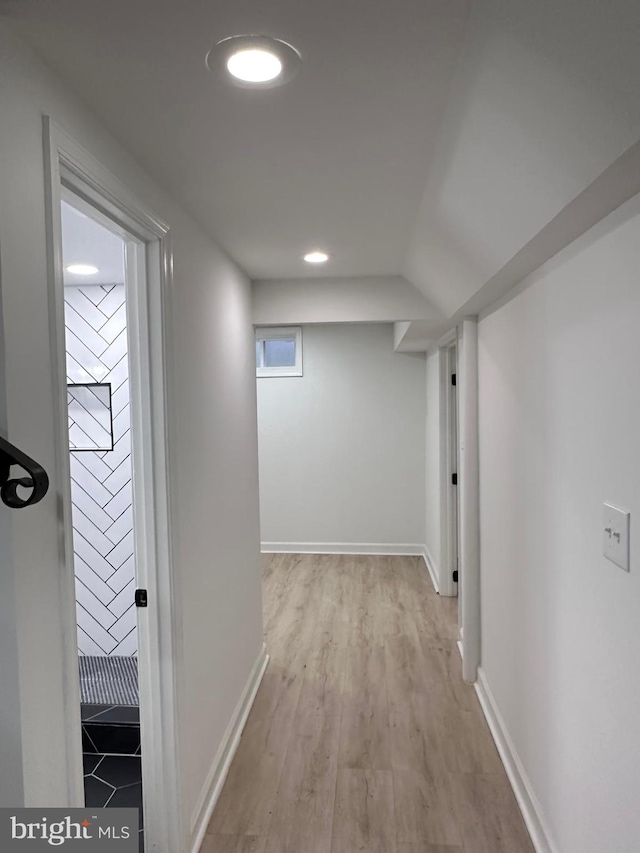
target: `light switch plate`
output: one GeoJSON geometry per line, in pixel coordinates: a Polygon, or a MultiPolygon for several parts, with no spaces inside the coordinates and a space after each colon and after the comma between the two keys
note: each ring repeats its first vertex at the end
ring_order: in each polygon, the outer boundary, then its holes
{"type": "Polygon", "coordinates": [[[603,555],[628,573],[630,570],[629,554],[630,532],[630,513],[624,511],[609,504],[604,504],[603,543],[603,555]]]}

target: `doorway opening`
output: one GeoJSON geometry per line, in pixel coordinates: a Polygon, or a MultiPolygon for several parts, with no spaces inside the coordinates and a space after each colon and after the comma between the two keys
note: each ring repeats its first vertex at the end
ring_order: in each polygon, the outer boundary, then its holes
{"type": "Polygon", "coordinates": [[[131,401],[127,313],[127,282],[126,239],[118,228],[75,194],[63,190],[60,213],[62,246],[69,452],[80,693],[85,806],[98,807],[135,807],[140,813],[140,849],[143,849],[142,783],[136,591],[136,538],[134,530],[131,401]]]}
{"type": "Polygon", "coordinates": [[[460,568],[459,525],[460,518],[459,507],[459,398],[460,377],[458,366],[458,342],[457,333],[454,329],[439,347],[440,385],[440,513],[441,569],[439,581],[439,593],[445,597],[458,597],[458,606],[461,598],[460,568]]]}
{"type": "MultiPolygon", "coordinates": [[[[134,699],[137,683],[142,784],[135,782],[144,802],[144,844],[149,851],[182,850],[187,833],[182,802],[178,676],[182,661],[181,586],[174,572],[173,521],[170,480],[171,462],[169,436],[172,408],[169,404],[169,373],[172,264],[169,227],[144,201],[47,117],[43,116],[47,207],[48,268],[52,338],[52,385],[56,408],[56,470],[60,493],[60,609],[63,619],[65,713],[68,721],[65,731],[70,805],[82,806],[85,802],[82,744],[83,726],[96,725],[96,719],[82,721],[78,651],[110,668],[116,657],[130,667],[115,678],[120,694],[106,696],[108,708],[100,723],[114,706],[128,714],[129,729],[135,727],[135,706],[122,703],[134,699]],[[119,586],[129,572],[118,603],[124,619],[117,631],[103,625],[101,655],[89,644],[90,634],[83,628],[84,637],[78,633],[79,592],[86,597],[76,578],[76,549],[74,530],[84,523],[74,511],[71,470],[72,456],[84,453],[80,447],[71,448],[69,394],[82,389],[68,389],[66,346],[72,297],[65,287],[65,267],[77,263],[95,267],[88,259],[63,257],[63,203],[67,203],[121,241],[125,306],[114,307],[110,336],[124,319],[126,327],[107,346],[119,339],[120,359],[114,349],[106,373],[128,367],[133,534],[125,530],[121,552],[134,548],[115,571],[127,564],[116,584],[114,573],[104,580],[119,586]],[[138,609],[129,613],[132,592],[138,609]],[[134,648],[139,663],[135,677],[134,648]]],[[[87,371],[95,400],[85,397],[102,417],[108,442],[92,452],[97,470],[106,453],[115,453],[127,419],[122,409],[112,416],[126,394],[121,381],[108,397],[102,371],[87,371]],[[109,451],[107,405],[111,404],[113,449],[109,451]]],[[[104,689],[105,673],[87,673],[93,689],[104,689]]],[[[120,498],[125,497],[126,475],[123,467],[109,484],[115,488],[121,477],[120,498]]],[[[125,502],[115,522],[128,523],[125,502]]],[[[119,291],[112,289],[103,298],[117,301],[119,291]]],[[[124,794],[113,795],[109,804],[115,806],[124,794]]],[[[73,430],[77,441],[87,442],[78,431],[73,430]]],[[[117,792],[130,787],[110,783],[117,792]]],[[[93,427],[93,439],[105,437],[93,427]]],[[[106,624],[113,618],[100,610],[106,624]]],[[[102,754],[91,736],[96,755],[102,754]]],[[[86,626],[95,626],[82,614],[86,626]]],[[[73,462],[81,477],[85,473],[73,462]]]]}

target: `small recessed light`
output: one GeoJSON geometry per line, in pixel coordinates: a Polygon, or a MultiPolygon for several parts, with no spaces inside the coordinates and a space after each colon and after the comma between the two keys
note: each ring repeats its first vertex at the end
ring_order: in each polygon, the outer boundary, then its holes
{"type": "Polygon", "coordinates": [[[90,264],[72,264],[66,267],[66,271],[73,275],[88,276],[94,275],[98,273],[99,269],[95,266],[90,264]]]}
{"type": "Polygon", "coordinates": [[[206,63],[209,70],[220,75],[234,85],[245,88],[270,88],[281,85],[291,79],[297,73],[301,60],[300,54],[295,48],[281,40],[265,36],[253,35],[227,37],[216,44],[206,57],[206,63]]]}
{"type": "Polygon", "coordinates": [[[250,83],[264,83],[275,79],[282,71],[282,63],[274,53],[263,49],[250,48],[240,50],[230,56],[227,62],[227,70],[237,79],[250,83]]]}
{"type": "Polygon", "coordinates": [[[310,264],[322,264],[328,261],[329,255],[322,251],[315,250],[308,253],[304,255],[304,261],[310,264]]]}

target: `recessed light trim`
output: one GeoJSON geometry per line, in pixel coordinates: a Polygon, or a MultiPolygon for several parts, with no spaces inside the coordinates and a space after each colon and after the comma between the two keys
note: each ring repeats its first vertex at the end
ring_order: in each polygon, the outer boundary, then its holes
{"type": "Polygon", "coordinates": [[[91,276],[96,274],[100,271],[97,267],[91,264],[79,263],[66,266],[66,271],[73,275],[86,276],[91,276]]]}
{"type": "Polygon", "coordinates": [[[306,263],[313,264],[324,264],[329,260],[329,256],[326,252],[318,250],[314,250],[305,254],[303,258],[306,263]]]}
{"type": "Polygon", "coordinates": [[[207,55],[206,62],[208,68],[231,84],[242,88],[265,89],[282,85],[292,79],[298,71],[302,57],[294,47],[279,39],[260,35],[241,35],[226,38],[217,43],[207,55]]]}

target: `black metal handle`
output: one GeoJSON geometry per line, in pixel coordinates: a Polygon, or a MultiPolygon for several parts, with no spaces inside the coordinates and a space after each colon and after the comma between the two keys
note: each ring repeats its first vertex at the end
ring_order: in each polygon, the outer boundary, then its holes
{"type": "Polygon", "coordinates": [[[48,475],[40,465],[5,439],[0,436],[0,497],[4,504],[12,508],[20,508],[35,504],[41,500],[48,491],[49,483],[48,475]],[[10,478],[10,470],[13,465],[20,465],[28,475],[13,479],[10,478]],[[21,498],[17,493],[18,487],[31,488],[33,492],[26,498],[21,498]]]}

